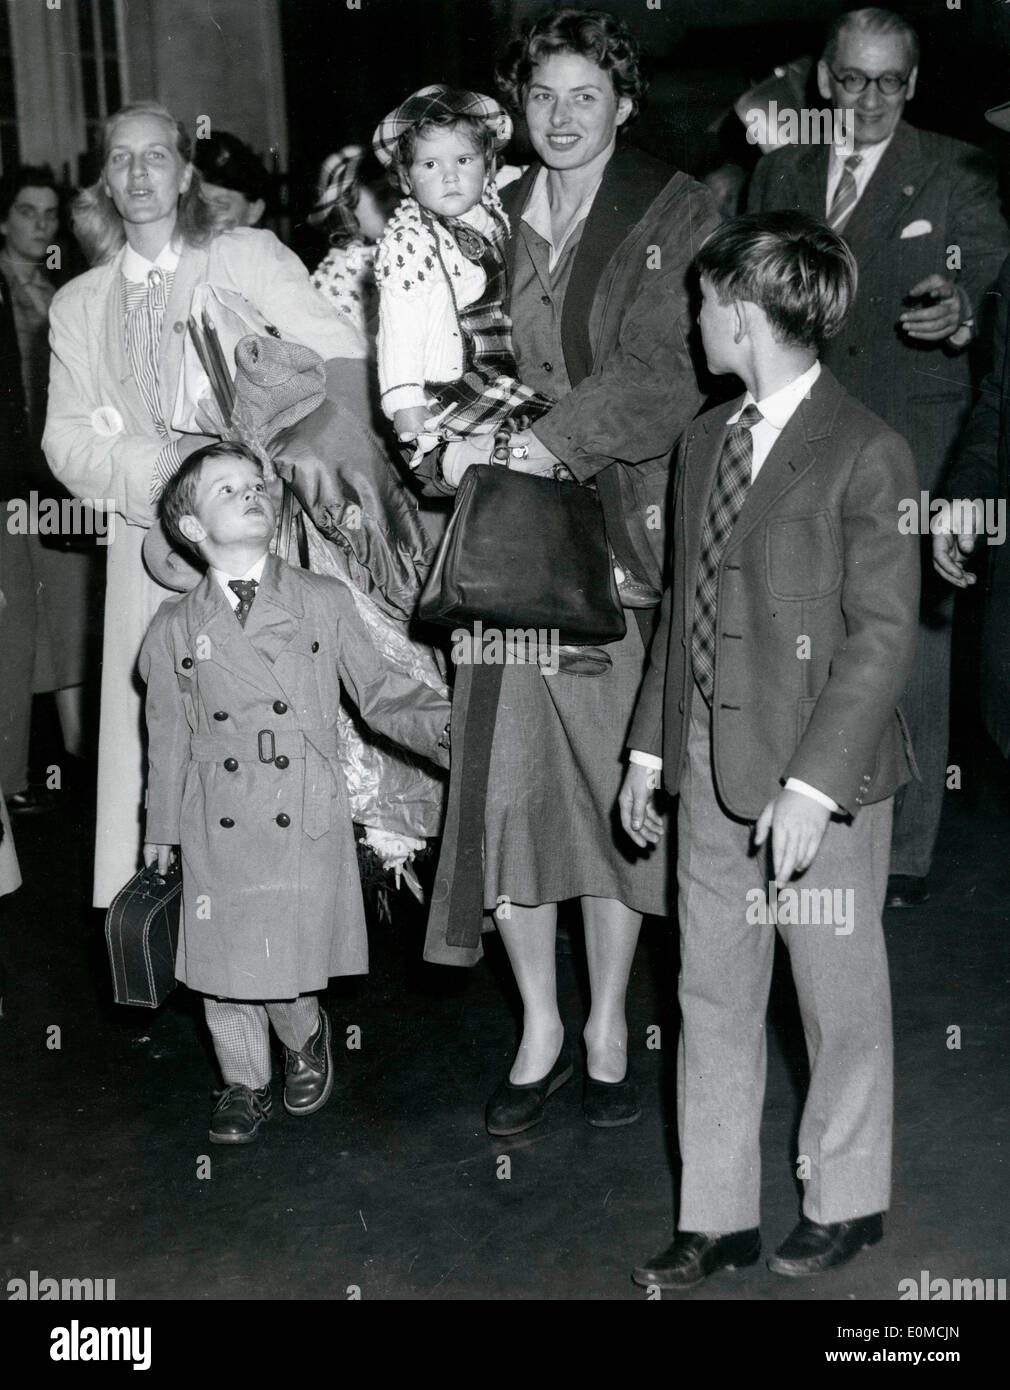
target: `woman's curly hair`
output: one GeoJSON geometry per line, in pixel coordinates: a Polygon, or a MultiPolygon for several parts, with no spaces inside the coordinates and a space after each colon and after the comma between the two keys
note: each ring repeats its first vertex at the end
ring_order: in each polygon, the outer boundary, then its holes
{"type": "Polygon", "coordinates": [[[631,98],[631,114],[622,128],[626,128],[638,113],[649,84],[641,69],[642,56],[638,40],[624,22],[606,10],[583,10],[567,7],[542,13],[507,49],[497,70],[497,83],[504,100],[517,113],[522,113],[534,66],[557,53],[573,53],[591,60],[610,75],[616,96],[631,98]]]}

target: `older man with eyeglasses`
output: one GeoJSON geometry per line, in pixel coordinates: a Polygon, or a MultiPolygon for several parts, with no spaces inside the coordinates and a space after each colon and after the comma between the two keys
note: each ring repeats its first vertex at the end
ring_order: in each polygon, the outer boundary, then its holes
{"type": "MultiPolygon", "coordinates": [[[[969,345],[980,331],[976,318],[996,278],[1010,239],[1000,208],[996,180],[982,152],[971,145],[913,127],[902,119],[906,103],[914,97],[920,69],[917,32],[900,16],[884,9],[866,8],[842,14],[832,26],[817,71],[820,94],[840,114],[833,123],[848,135],[845,144],[792,146],[763,157],[756,169],[747,204],[752,212],[796,207],[823,218],[848,241],[859,266],[858,298],[841,333],[829,342],[823,359],[847,389],[907,439],[916,458],[920,487],[934,496],[972,402],[973,376],[969,345]]],[[[924,537],[922,613],[916,661],[902,701],[921,777],[897,793],[887,902],[895,908],[924,902],[947,777],[952,602],[930,569],[924,537]]]]}

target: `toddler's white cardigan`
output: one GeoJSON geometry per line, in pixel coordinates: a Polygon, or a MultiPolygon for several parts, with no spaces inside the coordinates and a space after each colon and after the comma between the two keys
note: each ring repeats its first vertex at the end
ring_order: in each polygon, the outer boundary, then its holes
{"type": "MultiPolygon", "coordinates": [[[[419,205],[412,197],[403,200],[387,225],[376,255],[375,270],[380,296],[377,356],[383,414],[392,419],[397,410],[429,404],[424,384],[458,381],[464,370],[463,340],[456,312],[476,302],[487,286],[483,269],[462,255],[449,229],[436,217],[432,228],[422,223],[419,205]]],[[[458,219],[490,238],[495,222],[486,207],[479,204],[458,219]]]]}

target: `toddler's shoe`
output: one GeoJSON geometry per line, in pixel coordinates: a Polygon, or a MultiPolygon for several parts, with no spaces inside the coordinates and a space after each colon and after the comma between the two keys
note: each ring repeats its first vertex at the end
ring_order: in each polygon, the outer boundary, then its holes
{"type": "Polygon", "coordinates": [[[270,1085],[254,1090],[242,1085],[237,1084],[228,1086],[217,1094],[217,1103],[213,1113],[209,1137],[211,1142],[237,1144],[253,1142],[260,1126],[269,1116],[272,1104],[270,1085]]]}
{"type": "Polygon", "coordinates": [[[333,1074],[329,1019],[324,1009],[320,1008],[317,1027],[302,1049],[297,1051],[285,1048],[286,1060],[285,1086],[283,1096],[284,1107],[291,1115],[306,1115],[318,1111],[329,1098],[333,1083],[333,1074]]]}

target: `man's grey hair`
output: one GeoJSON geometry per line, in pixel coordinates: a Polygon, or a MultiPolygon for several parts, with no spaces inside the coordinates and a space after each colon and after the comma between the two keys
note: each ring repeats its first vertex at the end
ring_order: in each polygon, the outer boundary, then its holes
{"type": "Polygon", "coordinates": [[[876,7],[868,7],[843,13],[834,21],[828,33],[821,60],[831,67],[836,60],[840,37],[844,32],[855,30],[861,34],[877,36],[895,34],[902,36],[905,40],[909,57],[909,70],[918,66],[919,58],[919,41],[917,31],[904,17],[892,11],[876,7]]]}

